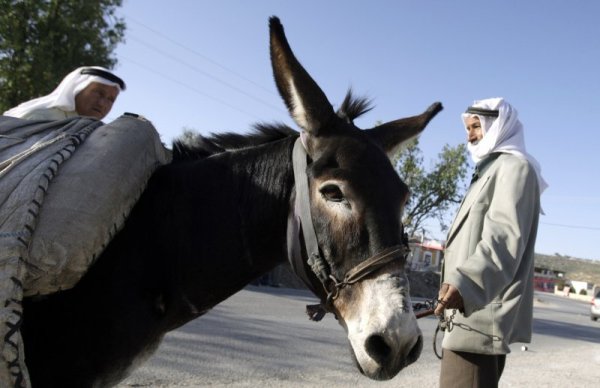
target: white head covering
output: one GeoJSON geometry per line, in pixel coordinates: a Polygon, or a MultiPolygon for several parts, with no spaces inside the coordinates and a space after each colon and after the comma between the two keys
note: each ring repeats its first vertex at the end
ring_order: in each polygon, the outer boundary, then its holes
{"type": "Polygon", "coordinates": [[[541,174],[541,167],[538,161],[531,155],[526,152],[523,127],[521,123],[518,119],[518,111],[514,108],[502,98],[491,98],[489,99],[475,101],[471,108],[481,108],[487,110],[498,110],[498,117],[493,117],[481,114],[467,113],[462,113],[462,120],[465,127],[467,118],[474,116],[478,117],[481,123],[483,138],[475,144],[469,143],[468,149],[474,162],[477,163],[490,154],[495,152],[510,153],[525,159],[532,165],[536,172],[541,195],[548,185],[541,174]]]}
{"type": "Polygon", "coordinates": [[[65,77],[54,91],[47,95],[27,101],[5,112],[4,115],[20,118],[31,112],[44,109],[57,108],[66,112],[70,112],[75,111],[75,96],[87,87],[90,83],[95,82],[117,87],[120,91],[125,89],[125,84],[121,79],[115,76],[108,70],[102,67],[95,66],[89,67],[80,67],[71,72],[65,77]],[[93,74],[86,74],[87,71],[93,74]],[[94,69],[98,71],[95,74],[94,69]],[[103,74],[104,76],[96,75],[103,74]]]}

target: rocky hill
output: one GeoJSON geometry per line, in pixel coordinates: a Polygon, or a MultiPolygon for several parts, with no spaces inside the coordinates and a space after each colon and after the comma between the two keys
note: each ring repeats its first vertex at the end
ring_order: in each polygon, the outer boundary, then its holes
{"type": "MultiPolygon", "coordinates": [[[[433,272],[407,271],[410,287],[410,295],[413,297],[418,297],[430,299],[436,297],[440,282],[440,275],[433,272]]],[[[252,285],[261,285],[278,287],[295,288],[302,289],[306,288],[302,281],[294,274],[288,262],[281,264],[268,274],[256,280],[252,285]]]]}
{"type": "MultiPolygon", "coordinates": [[[[563,272],[567,280],[585,281],[600,285],[600,261],[581,259],[556,255],[552,256],[539,254],[535,254],[535,266],[563,272]]],[[[436,297],[440,282],[440,275],[432,272],[407,271],[410,284],[411,296],[430,299],[436,297]]],[[[292,288],[305,288],[304,284],[292,271],[288,263],[283,263],[271,272],[255,282],[254,285],[262,285],[292,288]]]]}
{"type": "Polygon", "coordinates": [[[600,285],[600,260],[592,260],[575,258],[558,255],[550,256],[549,255],[535,254],[535,265],[538,267],[543,267],[558,271],[564,272],[566,279],[578,281],[585,281],[600,285]]]}
{"type": "MultiPolygon", "coordinates": [[[[548,268],[552,270],[564,272],[566,280],[584,281],[600,285],[600,261],[589,260],[555,255],[554,256],[535,254],[535,266],[548,268]]],[[[408,275],[410,283],[411,293],[413,297],[431,298],[436,296],[439,288],[439,275],[431,272],[427,272],[409,271],[408,275]]]]}

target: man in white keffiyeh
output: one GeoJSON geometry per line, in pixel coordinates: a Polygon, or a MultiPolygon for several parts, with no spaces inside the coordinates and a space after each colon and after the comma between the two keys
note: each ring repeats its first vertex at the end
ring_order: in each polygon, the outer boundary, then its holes
{"type": "Polygon", "coordinates": [[[461,116],[466,129],[468,120],[479,120],[481,129],[481,140],[475,143],[469,142],[467,146],[472,158],[475,163],[478,163],[487,156],[494,152],[509,153],[527,159],[535,170],[537,175],[541,195],[548,185],[541,175],[541,167],[535,158],[526,152],[524,138],[523,127],[518,118],[518,111],[502,98],[491,98],[483,100],[477,101],[461,116]],[[495,113],[491,116],[486,111],[495,113]]]}
{"type": "Polygon", "coordinates": [[[468,149],[476,165],[475,176],[447,235],[441,286],[435,313],[452,323],[452,330],[446,330],[443,342],[443,357],[439,381],[441,388],[476,387],[497,387],[505,364],[506,354],[510,352],[509,344],[516,342],[530,342],[532,329],[534,248],[540,211],[540,194],[548,185],[542,177],[539,163],[526,152],[522,125],[515,109],[502,98],[493,98],[474,102],[461,117],[467,131],[468,149]]]}
{"type": "Polygon", "coordinates": [[[23,103],[5,112],[3,115],[32,120],[61,120],[69,117],[82,116],[93,117],[99,120],[103,119],[110,111],[120,91],[125,90],[125,85],[124,81],[103,67],[93,66],[77,68],[66,76],[54,91],[47,95],[23,103]]]}

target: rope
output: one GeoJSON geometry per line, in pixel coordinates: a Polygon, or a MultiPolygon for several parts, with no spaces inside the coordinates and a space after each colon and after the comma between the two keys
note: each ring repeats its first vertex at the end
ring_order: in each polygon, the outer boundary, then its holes
{"type": "Polygon", "coordinates": [[[19,163],[24,160],[31,155],[63,139],[70,135],[64,133],[48,140],[42,139],[34,144],[29,148],[15,155],[10,158],[0,162],[0,177],[7,175],[8,171],[15,167],[19,163]]]}

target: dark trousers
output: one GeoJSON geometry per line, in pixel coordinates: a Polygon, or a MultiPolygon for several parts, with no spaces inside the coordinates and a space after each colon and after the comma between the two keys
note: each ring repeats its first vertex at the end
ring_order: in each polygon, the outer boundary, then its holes
{"type": "Polygon", "coordinates": [[[443,349],[443,358],[441,364],[440,381],[440,388],[497,388],[501,376],[505,365],[506,355],[490,355],[451,351],[447,349],[443,349]]]}

